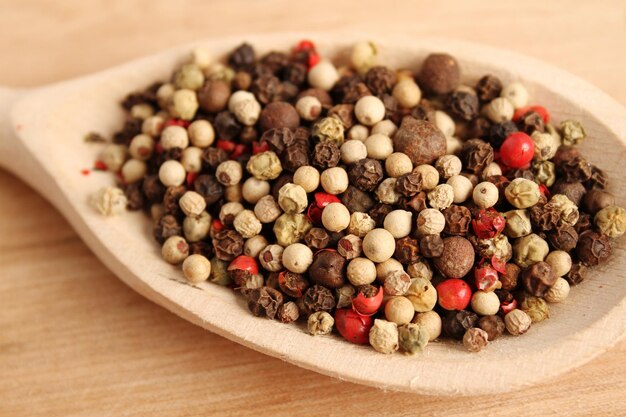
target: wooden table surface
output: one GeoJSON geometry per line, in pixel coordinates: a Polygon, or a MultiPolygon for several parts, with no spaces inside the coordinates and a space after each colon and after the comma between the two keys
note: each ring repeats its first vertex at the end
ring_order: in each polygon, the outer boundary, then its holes
{"type": "MultiPolygon", "coordinates": [[[[385,392],[340,381],[309,372],[242,347],[188,323],[144,299],[120,282],[86,247],[58,212],[18,179],[0,169],[0,416],[253,415],[257,416],[344,415],[625,415],[626,407],[626,341],[586,365],[544,385],[495,397],[440,398],[385,392]]],[[[590,81],[626,106],[626,55],[626,4],[622,1],[526,1],[522,2],[346,1],[171,1],[62,1],[0,0],[0,84],[12,86],[34,86],[86,74],[181,43],[219,35],[281,30],[320,30],[347,27],[375,31],[395,30],[422,36],[461,38],[519,51],[558,65],[590,81]]]]}

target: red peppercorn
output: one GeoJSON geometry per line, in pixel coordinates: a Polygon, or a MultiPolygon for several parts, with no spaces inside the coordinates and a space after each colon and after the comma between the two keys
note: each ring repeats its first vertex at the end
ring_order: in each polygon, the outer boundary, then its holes
{"type": "Polygon", "coordinates": [[[232,152],[229,157],[230,160],[235,159],[243,155],[248,154],[250,150],[248,146],[243,144],[236,144],[232,152]]]}
{"type": "Polygon", "coordinates": [[[164,128],[170,126],[178,126],[186,128],[190,125],[190,122],[188,121],[177,119],[168,119],[164,124],[164,128]]]}
{"type": "Polygon", "coordinates": [[[515,132],[507,137],[502,144],[500,148],[500,157],[503,163],[509,167],[518,169],[527,166],[531,161],[534,155],[534,144],[530,136],[522,132],[515,132]]]}
{"type": "Polygon", "coordinates": [[[186,177],[186,183],[188,188],[191,188],[194,182],[198,175],[198,173],[194,172],[189,172],[186,177]]]}
{"type": "Polygon", "coordinates": [[[161,154],[165,151],[160,141],[159,141],[155,143],[155,145],[154,150],[156,154],[161,154]]]}
{"type": "Polygon", "coordinates": [[[505,261],[500,259],[495,255],[494,254],[491,258],[491,266],[498,272],[502,273],[506,273],[506,263],[505,261]]]}
{"type": "Polygon", "coordinates": [[[499,277],[497,271],[490,265],[486,263],[482,263],[477,266],[474,270],[475,284],[478,290],[488,291],[492,291],[499,287],[499,277]]]}
{"type": "Polygon", "coordinates": [[[534,105],[532,106],[528,106],[520,108],[516,110],[513,116],[513,121],[517,122],[522,116],[531,111],[538,113],[543,119],[544,123],[548,123],[550,120],[550,115],[548,111],[545,107],[538,105],[534,105]]]}
{"type": "Polygon", "coordinates": [[[503,216],[496,210],[492,208],[479,210],[474,220],[472,220],[472,227],[475,235],[481,239],[490,239],[500,234],[505,226],[506,222],[503,216]]]}
{"type": "Polygon", "coordinates": [[[225,227],[223,223],[218,219],[214,219],[211,224],[211,228],[213,233],[217,233],[225,229],[225,227]]]}
{"type": "Polygon", "coordinates": [[[548,188],[545,184],[541,184],[540,183],[539,188],[540,193],[544,195],[548,200],[551,198],[551,194],[548,188]]]}
{"type": "Polygon", "coordinates": [[[234,151],[237,145],[235,142],[220,139],[216,141],[216,147],[221,149],[229,153],[234,151]]]}
{"type": "Polygon", "coordinates": [[[369,343],[369,332],[373,324],[373,319],[369,316],[365,316],[361,315],[349,308],[344,308],[342,309],[337,309],[335,313],[335,324],[338,331],[344,339],[352,343],[359,344],[365,344],[369,343]]]}
{"type": "Polygon", "coordinates": [[[93,169],[99,171],[106,171],[108,168],[106,164],[102,161],[100,160],[96,160],[94,164],[94,165],[93,169]]]}
{"type": "Polygon", "coordinates": [[[315,51],[316,47],[313,41],[304,39],[298,42],[294,49],[295,52],[306,51],[315,51]]]}
{"type": "MultiPolygon", "coordinates": [[[[376,313],[380,307],[382,303],[383,299],[383,290],[381,286],[376,293],[372,296],[367,296],[364,291],[360,290],[357,295],[352,301],[352,306],[354,310],[358,313],[362,315],[370,316],[376,313]]],[[[372,287],[370,286],[364,286],[360,289],[372,287]]]]}
{"type": "Polygon", "coordinates": [[[258,265],[255,259],[249,256],[244,255],[240,255],[235,258],[229,265],[227,269],[228,271],[237,270],[242,270],[247,272],[253,275],[258,273],[258,265]]]}
{"type": "Polygon", "coordinates": [[[252,143],[252,153],[255,155],[269,150],[269,144],[268,142],[264,142],[260,143],[256,141],[252,143]]]}
{"type": "Polygon", "coordinates": [[[517,308],[518,305],[517,300],[513,299],[512,301],[508,302],[501,302],[500,311],[502,315],[506,315],[507,314],[511,311],[517,308]]]}
{"type": "Polygon", "coordinates": [[[321,218],[322,212],[325,207],[331,203],[335,202],[339,203],[342,201],[334,195],[322,192],[317,192],[314,196],[315,201],[311,204],[307,210],[307,215],[309,219],[313,224],[317,225],[321,225],[321,218]]]}
{"type": "Polygon", "coordinates": [[[308,58],[308,65],[309,69],[310,69],[319,63],[321,59],[319,55],[315,52],[310,52],[308,58]]]}
{"type": "Polygon", "coordinates": [[[438,302],[441,307],[447,310],[463,310],[469,305],[472,293],[470,286],[465,281],[455,278],[448,279],[440,283],[436,288],[438,295],[438,302]]]}

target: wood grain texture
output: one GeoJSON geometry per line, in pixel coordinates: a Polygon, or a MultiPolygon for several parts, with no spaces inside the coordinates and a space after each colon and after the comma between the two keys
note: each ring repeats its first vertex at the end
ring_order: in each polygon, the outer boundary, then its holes
{"type": "MultiPolygon", "coordinates": [[[[328,406],[316,408],[320,415],[352,413],[366,409],[379,416],[386,411],[393,414],[416,413],[453,415],[461,411],[485,412],[505,400],[527,404],[527,396],[548,399],[533,406],[544,413],[557,412],[568,403],[567,413],[618,412],[626,407],[620,394],[625,389],[622,370],[616,364],[624,359],[623,346],[607,354],[580,371],[546,386],[503,396],[496,401],[480,397],[454,401],[379,392],[333,380],[283,364],[201,331],[144,301],[113,278],[83,247],[65,223],[43,201],[6,174],[0,183],[4,194],[13,196],[2,207],[2,231],[16,239],[2,244],[0,301],[3,306],[0,369],[10,369],[0,384],[0,412],[9,415],[92,413],[117,415],[146,413],[156,410],[168,415],[219,413],[296,414],[317,397],[329,398],[328,406]],[[291,387],[278,391],[276,386],[291,387]],[[558,397],[569,396],[564,403],[558,397]]],[[[0,42],[14,66],[2,68],[3,83],[37,83],[58,70],[57,79],[75,74],[75,69],[103,58],[100,67],[84,69],[89,72],[114,63],[120,48],[131,52],[120,60],[161,49],[178,36],[184,36],[174,43],[219,33],[268,29],[268,21],[223,21],[204,28],[205,21],[181,17],[179,8],[146,4],[144,14],[114,4],[99,14],[67,6],[46,11],[45,17],[37,7],[24,5],[19,12],[3,14],[2,30],[13,28],[0,42]],[[27,55],[47,55],[49,60],[64,56],[66,50],[83,51],[87,51],[81,62],[62,60],[43,68],[19,69],[19,59],[27,55]],[[148,21],[146,31],[158,20],[168,29],[151,38],[143,30],[124,26],[131,19],[148,21]],[[54,28],[53,34],[20,33],[15,14],[47,32],[54,28]],[[33,39],[30,54],[14,49],[21,37],[33,39]],[[51,15],[60,19],[81,15],[66,26],[50,24],[51,15]],[[181,23],[196,29],[187,32],[172,29],[181,23]],[[117,35],[118,46],[108,53],[106,46],[117,35]],[[35,51],[36,41],[50,47],[35,51]]],[[[577,14],[557,3],[554,10],[543,10],[541,5],[527,11],[514,9],[517,16],[529,26],[550,25],[558,33],[533,39],[530,32],[522,42],[510,36],[511,48],[530,53],[544,39],[548,51],[561,41],[551,61],[576,73],[576,69],[562,63],[575,56],[571,65],[582,64],[580,75],[586,76],[582,55],[610,64],[611,70],[604,74],[602,68],[588,68],[593,83],[614,82],[604,87],[621,102],[625,102],[624,85],[617,77],[626,64],[610,57],[611,43],[624,39],[623,10],[613,4],[611,16],[592,7],[579,9],[577,14]],[[582,42],[572,54],[566,41],[578,42],[582,42]],[[606,18],[602,25],[592,20],[596,18],[606,18]],[[559,20],[563,12],[568,20],[559,20]]],[[[422,25],[410,30],[418,35],[439,34],[442,28],[420,18],[447,19],[447,36],[460,36],[467,32],[466,18],[487,15],[476,4],[463,3],[475,13],[440,9],[412,10],[422,25]]],[[[288,12],[268,2],[262,6],[272,11],[273,25],[282,21],[286,29],[305,26],[294,11],[288,12]]],[[[313,10],[308,18],[317,28],[334,27],[336,20],[313,10]]],[[[195,16],[225,15],[227,7],[218,2],[195,16]]],[[[504,29],[499,19],[482,20],[481,28],[504,29]]],[[[367,20],[363,8],[356,11],[355,22],[367,20]]],[[[500,410],[520,414],[520,409],[512,405],[500,410]]],[[[480,41],[481,31],[471,34],[480,41]]],[[[508,40],[503,36],[490,44],[508,40]]],[[[245,13],[255,13],[251,5],[245,13]]]]}

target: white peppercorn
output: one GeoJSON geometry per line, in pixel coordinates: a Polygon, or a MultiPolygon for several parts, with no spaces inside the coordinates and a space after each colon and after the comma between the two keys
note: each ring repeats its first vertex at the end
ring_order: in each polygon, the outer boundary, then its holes
{"type": "Polygon", "coordinates": [[[311,166],[306,165],[298,168],[295,172],[293,176],[293,183],[301,186],[308,194],[314,191],[318,188],[320,181],[320,175],[319,171],[315,168],[311,166]]]}
{"type": "Polygon", "coordinates": [[[546,256],[545,261],[547,263],[551,266],[553,273],[558,277],[562,277],[566,275],[570,270],[572,265],[572,261],[571,256],[567,252],[560,250],[556,250],[551,252],[546,256]]]}
{"type": "Polygon", "coordinates": [[[191,54],[190,61],[197,66],[202,69],[209,67],[212,61],[210,53],[204,48],[198,47],[192,48],[191,54]]]}
{"type": "Polygon", "coordinates": [[[486,115],[492,122],[497,123],[501,123],[512,119],[515,110],[510,100],[506,98],[502,97],[498,97],[493,100],[488,104],[486,105],[485,110],[486,115]]]}
{"type": "Polygon", "coordinates": [[[348,139],[353,140],[357,140],[363,142],[369,137],[370,133],[369,129],[365,126],[360,124],[356,124],[350,128],[347,135],[348,139]]]}
{"type": "Polygon", "coordinates": [[[387,178],[378,185],[375,193],[378,200],[383,203],[388,204],[396,204],[400,198],[400,194],[396,190],[396,186],[397,178],[387,178]]]}
{"type": "Polygon", "coordinates": [[[203,213],[206,207],[206,203],[204,198],[198,193],[194,191],[186,191],[182,196],[179,201],[179,205],[184,214],[191,217],[198,216],[203,213]]]}
{"type": "Polygon", "coordinates": [[[246,166],[247,171],[256,178],[260,180],[272,180],[277,178],[282,171],[282,166],[278,157],[274,152],[270,151],[265,151],[252,156],[246,166]]]}
{"type": "Polygon", "coordinates": [[[250,238],[257,235],[261,232],[262,226],[261,222],[259,220],[255,215],[253,211],[249,210],[243,210],[235,216],[233,223],[235,230],[245,238],[250,238]]]}
{"type": "Polygon", "coordinates": [[[322,109],[322,104],[318,98],[313,96],[304,96],[297,100],[295,108],[299,115],[303,120],[312,121],[316,120],[320,116],[322,109]]]}
{"type": "Polygon", "coordinates": [[[395,270],[390,272],[384,277],[384,281],[383,286],[384,294],[390,296],[402,295],[406,294],[410,287],[411,283],[411,279],[409,275],[402,270],[395,270]]]}
{"type": "Polygon", "coordinates": [[[122,178],[126,184],[134,183],[144,178],[147,172],[147,166],[145,162],[141,160],[135,159],[130,159],[125,162],[121,169],[121,174],[122,178]]]}
{"type": "Polygon", "coordinates": [[[372,96],[364,96],[356,102],[354,110],[357,119],[362,125],[371,126],[384,119],[385,114],[385,107],[382,101],[378,97],[372,96]]]}
{"type": "Polygon", "coordinates": [[[215,175],[217,179],[222,185],[229,186],[238,184],[241,180],[243,175],[241,163],[231,160],[220,163],[216,169],[215,175]]]}
{"type": "Polygon", "coordinates": [[[264,236],[259,234],[250,238],[245,241],[244,246],[244,250],[243,248],[244,255],[249,256],[253,258],[257,258],[260,254],[263,249],[268,245],[268,241],[264,236]]]}
{"type": "Polygon", "coordinates": [[[258,200],[254,208],[254,212],[258,219],[263,223],[270,223],[275,221],[282,213],[282,211],[279,205],[271,195],[266,195],[258,200]]]}
{"type": "Polygon", "coordinates": [[[236,216],[240,213],[245,210],[244,206],[238,202],[229,202],[221,206],[219,213],[219,217],[220,221],[224,224],[232,224],[236,216]]]}
{"type": "Polygon", "coordinates": [[[307,324],[308,330],[310,334],[314,336],[319,335],[325,335],[330,334],[334,325],[334,319],[328,312],[324,311],[320,311],[313,313],[308,317],[307,324]]]}
{"type": "Polygon", "coordinates": [[[334,65],[328,60],[324,59],[309,70],[307,78],[309,84],[313,87],[328,91],[332,88],[339,78],[339,75],[334,65]]]}
{"type": "Polygon", "coordinates": [[[432,310],[435,306],[437,301],[437,291],[430,281],[419,278],[412,280],[411,284],[405,296],[411,301],[416,312],[424,312],[432,310]]]}
{"type": "Polygon", "coordinates": [[[329,231],[333,232],[337,232],[341,231],[345,229],[349,226],[350,220],[350,213],[346,207],[340,203],[334,202],[329,204],[323,209],[322,214],[322,223],[325,228],[329,231]]]}
{"type": "Polygon", "coordinates": [[[445,137],[451,137],[454,135],[456,128],[455,124],[452,118],[446,113],[442,111],[438,110],[434,114],[434,120],[435,124],[439,130],[443,133],[445,137]]]}
{"type": "Polygon", "coordinates": [[[399,81],[394,87],[392,91],[393,96],[401,107],[406,108],[412,108],[418,105],[421,99],[422,95],[421,91],[419,87],[411,78],[407,78],[399,81]]]}
{"type": "Polygon", "coordinates": [[[391,154],[386,158],[385,163],[385,169],[387,173],[390,177],[397,178],[403,175],[411,173],[413,169],[412,160],[404,153],[400,152],[396,152],[391,154]]]}
{"type": "Polygon", "coordinates": [[[246,126],[253,126],[257,121],[261,112],[261,106],[254,95],[254,94],[246,91],[240,90],[233,93],[230,97],[228,103],[228,108],[231,113],[233,113],[239,122],[246,126]]]}
{"type": "Polygon", "coordinates": [[[117,187],[108,186],[102,188],[90,198],[90,203],[97,211],[106,216],[112,216],[120,214],[126,210],[127,204],[128,202],[123,190],[117,187]]]}
{"type": "Polygon", "coordinates": [[[351,63],[353,66],[359,73],[364,74],[373,66],[375,65],[377,54],[378,54],[377,49],[374,43],[369,41],[363,41],[355,44],[352,48],[351,55],[350,54],[351,63]]]}
{"type": "Polygon", "coordinates": [[[501,91],[501,97],[508,99],[511,103],[515,109],[517,109],[526,106],[528,102],[529,95],[527,90],[523,84],[519,82],[513,82],[509,84],[504,86],[501,91]]]}
{"type": "Polygon", "coordinates": [[[471,306],[473,311],[477,314],[482,316],[489,315],[493,315],[497,314],[500,307],[500,302],[498,296],[493,292],[487,292],[482,290],[478,290],[471,296],[471,306]]]}
{"type": "Polygon", "coordinates": [[[184,168],[187,172],[198,173],[201,171],[202,165],[202,155],[203,151],[200,148],[193,146],[184,149],[180,161],[184,168]]]}
{"type": "Polygon", "coordinates": [[[128,150],[125,145],[117,144],[108,144],[100,154],[99,159],[104,163],[108,170],[112,172],[116,172],[120,170],[126,160],[128,150]]]}
{"type": "Polygon", "coordinates": [[[384,218],[383,226],[395,239],[399,239],[407,236],[410,234],[412,225],[412,214],[410,211],[402,210],[393,210],[384,218]]]}
{"type": "Polygon", "coordinates": [[[378,280],[382,281],[383,283],[390,274],[398,272],[403,273],[404,271],[404,267],[400,262],[393,258],[390,258],[385,261],[376,264],[376,275],[378,280]]]}
{"type": "Polygon", "coordinates": [[[445,226],[445,217],[438,209],[423,209],[418,215],[417,222],[417,229],[420,235],[424,235],[431,234],[437,235],[441,233],[445,226]]]}
{"type": "Polygon", "coordinates": [[[453,176],[460,174],[462,169],[462,164],[461,159],[454,155],[443,155],[436,160],[435,166],[439,173],[444,179],[448,179],[453,176]]]}
{"type": "Polygon", "coordinates": [[[530,318],[527,313],[519,309],[515,309],[506,314],[504,318],[505,325],[507,330],[510,334],[515,336],[523,334],[527,332],[530,327],[532,322],[530,318]]]}
{"type": "Polygon", "coordinates": [[[436,168],[431,165],[425,164],[420,165],[413,169],[413,172],[421,174],[422,178],[422,189],[426,191],[434,189],[438,185],[439,181],[439,173],[436,168]]]}
{"type": "Polygon", "coordinates": [[[559,277],[553,286],[549,288],[544,297],[545,300],[550,303],[559,303],[564,301],[568,297],[570,290],[570,286],[566,279],[559,277]]]}
{"type": "Polygon", "coordinates": [[[170,236],[163,244],[161,251],[163,259],[167,262],[174,265],[180,264],[189,254],[189,247],[185,239],[179,236],[170,236]]]}
{"type": "Polygon", "coordinates": [[[242,188],[242,196],[245,201],[252,204],[256,204],[261,198],[269,194],[271,188],[269,182],[263,180],[259,180],[254,177],[250,177],[243,183],[242,188]]]}
{"type": "Polygon", "coordinates": [[[185,237],[188,242],[197,242],[207,237],[209,233],[211,224],[211,218],[210,214],[205,211],[197,216],[188,216],[184,218],[183,225],[183,233],[185,237]]]}
{"type": "Polygon", "coordinates": [[[505,189],[505,196],[508,202],[514,206],[514,207],[522,209],[530,207],[536,204],[539,200],[541,194],[538,186],[535,182],[522,178],[515,178],[505,189]]]}
{"type": "Polygon", "coordinates": [[[463,142],[457,137],[453,136],[450,136],[446,137],[446,153],[449,154],[457,154],[461,151],[463,147],[463,142]]]}
{"type": "Polygon", "coordinates": [[[327,193],[335,195],[343,193],[348,188],[349,182],[348,176],[346,170],[341,167],[333,167],[327,169],[322,172],[320,178],[320,182],[322,187],[327,193]]]}
{"type": "Polygon", "coordinates": [[[303,244],[299,243],[293,243],[284,249],[282,258],[283,266],[289,271],[302,274],[306,272],[313,261],[313,253],[310,248],[303,244]]]}
{"type": "Polygon", "coordinates": [[[348,263],[346,275],[350,283],[355,286],[367,285],[373,283],[376,278],[376,265],[369,259],[361,257],[358,257],[353,259],[348,263]]]}
{"type": "Polygon", "coordinates": [[[197,120],[189,125],[188,129],[188,135],[192,145],[196,147],[203,148],[210,146],[214,142],[215,138],[215,133],[212,125],[209,121],[205,120],[197,120]]]}
{"type": "Polygon", "coordinates": [[[283,269],[282,259],[284,248],[277,244],[270,244],[260,251],[258,257],[261,264],[263,268],[270,272],[277,272],[283,269]]]}
{"type": "Polygon", "coordinates": [[[375,228],[376,223],[368,214],[360,212],[353,212],[350,217],[350,222],[347,229],[348,233],[358,236],[359,238],[363,238],[367,233],[375,228]]]}
{"type": "Polygon", "coordinates": [[[145,103],[141,103],[132,106],[130,110],[130,114],[132,118],[137,119],[145,120],[150,117],[154,115],[154,111],[153,107],[149,104],[145,103]]]}
{"type": "Polygon", "coordinates": [[[156,93],[157,101],[161,108],[166,108],[168,105],[176,89],[173,84],[169,83],[163,83],[158,89],[156,93]]]}
{"type": "Polygon", "coordinates": [[[184,259],[182,266],[183,275],[187,281],[193,284],[199,283],[205,281],[209,278],[211,270],[211,263],[206,257],[198,254],[193,254],[184,259]]]}
{"type": "Polygon", "coordinates": [[[151,157],[154,147],[154,141],[152,137],[148,135],[144,134],[139,134],[134,137],[130,142],[128,150],[132,158],[140,160],[147,160],[151,157]]]}
{"type": "Polygon", "coordinates": [[[470,179],[469,179],[463,175],[453,175],[448,179],[446,183],[452,187],[454,197],[453,202],[456,204],[462,203],[468,200],[472,195],[474,187],[470,179]]]}
{"type": "Polygon", "coordinates": [[[179,161],[173,160],[167,160],[160,166],[159,171],[159,179],[164,186],[169,187],[182,185],[185,181],[186,177],[186,172],[183,166],[179,161]]]}
{"type": "Polygon", "coordinates": [[[488,181],[485,181],[478,184],[474,188],[472,195],[474,203],[479,207],[484,209],[492,207],[498,202],[499,196],[499,191],[496,185],[488,181]]]}
{"type": "Polygon", "coordinates": [[[189,140],[188,133],[186,129],[180,126],[175,125],[171,125],[163,129],[160,140],[160,144],[164,150],[169,150],[175,148],[179,148],[183,149],[189,146],[189,140]]]}
{"type": "Polygon", "coordinates": [[[287,183],[281,187],[279,191],[278,200],[279,205],[285,213],[300,213],[305,210],[308,204],[307,193],[301,186],[291,183],[287,183]]]}
{"type": "Polygon", "coordinates": [[[393,152],[393,142],[390,137],[379,133],[380,134],[373,134],[367,138],[364,142],[367,150],[367,157],[374,159],[383,160],[390,156],[393,152]]]}
{"type": "Polygon", "coordinates": [[[527,210],[512,210],[502,214],[506,220],[504,234],[508,237],[513,238],[517,238],[522,237],[528,235],[532,232],[532,226],[530,218],[530,215],[527,210]]]}
{"type": "Polygon", "coordinates": [[[348,260],[350,260],[360,256],[362,252],[362,239],[357,236],[352,234],[348,234],[340,239],[337,246],[337,250],[339,254],[348,260]]]}
{"type": "Polygon", "coordinates": [[[224,199],[229,202],[241,202],[242,198],[242,186],[241,182],[236,184],[224,187],[224,199]]]}
{"type": "Polygon", "coordinates": [[[495,162],[490,162],[484,169],[481,174],[481,179],[485,180],[489,177],[502,175],[502,170],[499,164],[495,162]]]}
{"type": "Polygon", "coordinates": [[[170,113],[175,117],[184,120],[192,120],[194,117],[199,106],[198,99],[195,91],[188,89],[181,89],[176,91],[172,94],[170,104],[168,108],[170,113]]]}
{"type": "Polygon", "coordinates": [[[363,252],[367,258],[375,262],[383,262],[391,258],[395,250],[395,240],[391,234],[391,233],[384,229],[377,228],[368,233],[363,240],[363,252]]]}
{"type": "Polygon", "coordinates": [[[344,142],[340,149],[341,157],[342,161],[346,164],[352,164],[358,161],[367,157],[367,146],[361,141],[353,139],[344,142]]]}
{"type": "Polygon", "coordinates": [[[369,333],[369,342],[372,347],[379,352],[389,354],[398,350],[398,331],[397,324],[385,320],[375,319],[374,324],[369,333]]]}
{"type": "Polygon", "coordinates": [[[448,184],[439,184],[432,190],[427,193],[428,200],[429,204],[432,208],[442,210],[449,207],[453,203],[454,199],[454,191],[452,187],[448,184]]]}
{"type": "Polygon", "coordinates": [[[415,314],[413,303],[407,298],[403,296],[394,296],[386,302],[384,310],[386,319],[391,322],[395,323],[398,325],[402,325],[410,323],[415,314]]]}
{"type": "Polygon", "coordinates": [[[412,320],[414,323],[419,325],[427,330],[429,337],[429,341],[433,341],[437,339],[441,334],[442,328],[442,321],[440,316],[436,312],[431,310],[426,312],[417,313],[414,319],[412,320]]]}
{"type": "Polygon", "coordinates": [[[464,346],[468,351],[473,352],[478,352],[487,346],[489,342],[488,340],[489,336],[487,332],[478,327],[474,327],[466,330],[466,332],[464,333],[462,341],[464,346]]]}
{"type": "Polygon", "coordinates": [[[397,125],[394,124],[392,120],[386,119],[387,120],[382,120],[377,123],[371,128],[370,135],[378,134],[382,134],[391,138],[393,138],[395,134],[398,129],[397,125]]]}
{"type": "Polygon", "coordinates": [[[184,88],[192,90],[198,90],[204,83],[204,75],[200,67],[192,63],[189,63],[182,66],[174,75],[174,83],[177,88],[184,88]]]}

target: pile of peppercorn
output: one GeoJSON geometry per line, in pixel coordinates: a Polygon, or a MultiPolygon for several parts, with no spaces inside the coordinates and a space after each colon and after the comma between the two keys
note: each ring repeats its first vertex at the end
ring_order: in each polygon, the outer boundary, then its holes
{"type": "Polygon", "coordinates": [[[478,351],[506,332],[520,336],[534,323],[550,318],[550,304],[564,301],[572,286],[584,281],[588,268],[607,261],[613,239],[626,232],[626,210],[616,206],[604,171],[586,161],[576,147],[587,136],[580,122],[568,119],[553,124],[546,108],[529,104],[529,93],[519,81],[506,84],[492,74],[464,84],[456,58],[442,53],[428,55],[418,71],[392,69],[378,62],[375,45],[365,42],[353,46],[350,67],[337,67],[319,55],[313,42],[303,40],[288,53],[273,52],[260,56],[246,43],[229,53],[226,64],[213,62],[205,50],[194,50],[190,61],[176,70],[171,79],[127,96],[122,103],[129,116],[124,126],[102,152],[96,166],[118,173],[118,186],[104,188],[93,197],[94,207],[107,216],[127,209],[148,211],[154,222],[154,234],[166,262],[182,266],[183,276],[193,285],[207,280],[242,293],[252,314],[287,323],[303,320],[313,336],[336,331],[349,342],[372,345],[378,352],[416,352],[441,335],[461,341],[470,351],[478,351]]]}

